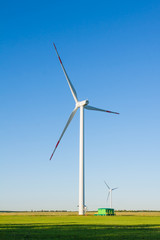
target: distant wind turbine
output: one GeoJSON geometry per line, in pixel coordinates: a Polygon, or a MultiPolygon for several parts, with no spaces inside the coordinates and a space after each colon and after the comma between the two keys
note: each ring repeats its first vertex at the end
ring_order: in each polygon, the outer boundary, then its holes
{"type": "Polygon", "coordinates": [[[109,190],[107,198],[107,203],[110,195],[110,208],[112,208],[112,191],[118,189],[118,187],[114,188],[111,189],[105,181],[104,182],[105,184],[109,190]]]}
{"type": "Polygon", "coordinates": [[[55,151],[59,144],[66,130],[73,118],[79,107],[80,109],[80,136],[79,155],[79,215],[84,215],[85,211],[85,199],[84,194],[85,190],[84,177],[84,109],[91,110],[99,111],[104,112],[116,114],[120,114],[119,113],[110,111],[109,110],[105,110],[91,106],[87,105],[89,104],[89,101],[88,100],[80,101],[78,99],[77,94],[74,87],[69,78],[64,67],[61,59],[56,48],[55,44],[53,42],[54,47],[56,52],[62,68],[68,83],[70,89],[72,94],[75,101],[75,107],[71,114],[57,143],[50,158],[50,160],[51,160],[55,151]]]}

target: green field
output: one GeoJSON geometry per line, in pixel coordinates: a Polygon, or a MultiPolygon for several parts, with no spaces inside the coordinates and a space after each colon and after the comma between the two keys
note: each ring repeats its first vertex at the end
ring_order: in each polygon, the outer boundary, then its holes
{"type": "Polygon", "coordinates": [[[92,212],[86,216],[79,216],[74,213],[0,213],[0,240],[17,240],[42,239],[46,240],[53,239],[66,239],[70,240],[75,239],[104,239],[123,240],[127,239],[136,240],[143,239],[152,240],[160,239],[160,213],[133,213],[124,212],[120,213],[116,213],[116,216],[94,216],[92,212]]]}

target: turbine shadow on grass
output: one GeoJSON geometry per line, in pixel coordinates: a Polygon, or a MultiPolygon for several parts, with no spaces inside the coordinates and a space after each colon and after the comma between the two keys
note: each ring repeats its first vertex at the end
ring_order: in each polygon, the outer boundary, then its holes
{"type": "Polygon", "coordinates": [[[0,239],[3,240],[34,240],[32,239],[38,240],[42,239],[47,240],[52,239],[56,240],[57,239],[69,240],[84,239],[92,239],[119,240],[123,240],[127,239],[134,240],[138,240],[142,239],[149,240],[160,240],[160,225],[156,224],[126,226],[122,225],[92,225],[65,225],[43,224],[22,224],[24,225],[16,224],[10,224],[4,225],[0,225],[0,239]]]}

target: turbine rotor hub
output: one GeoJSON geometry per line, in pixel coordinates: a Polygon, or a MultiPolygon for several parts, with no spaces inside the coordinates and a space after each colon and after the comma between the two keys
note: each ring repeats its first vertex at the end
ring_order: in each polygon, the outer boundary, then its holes
{"type": "Polygon", "coordinates": [[[89,101],[88,100],[84,100],[84,101],[77,102],[76,104],[76,108],[78,108],[82,106],[88,105],[89,103],[89,101]]]}

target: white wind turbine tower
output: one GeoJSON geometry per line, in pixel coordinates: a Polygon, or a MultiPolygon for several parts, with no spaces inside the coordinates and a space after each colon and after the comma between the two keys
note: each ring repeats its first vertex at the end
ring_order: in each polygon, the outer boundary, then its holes
{"type": "Polygon", "coordinates": [[[55,49],[60,62],[62,68],[68,83],[70,89],[72,94],[75,101],[75,107],[71,114],[57,143],[50,158],[50,160],[52,159],[53,155],[61,140],[66,130],[73,118],[79,107],[80,109],[80,136],[79,155],[79,215],[84,215],[85,202],[85,198],[84,194],[85,190],[84,177],[84,109],[91,110],[99,111],[116,114],[120,114],[119,113],[101,109],[87,105],[89,104],[89,101],[88,100],[80,101],[78,99],[77,94],[67,74],[60,57],[56,48],[55,44],[53,43],[55,49]]]}
{"type": "Polygon", "coordinates": [[[112,191],[118,189],[118,187],[114,188],[111,189],[105,181],[104,182],[105,184],[109,190],[109,192],[107,198],[107,203],[110,195],[110,208],[112,208],[112,191]]]}

